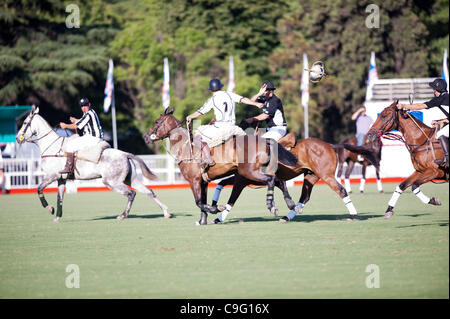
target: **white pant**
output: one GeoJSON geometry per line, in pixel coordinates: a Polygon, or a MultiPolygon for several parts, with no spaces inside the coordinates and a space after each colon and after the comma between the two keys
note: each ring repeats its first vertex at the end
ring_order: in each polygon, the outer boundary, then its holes
{"type": "Polygon", "coordinates": [[[221,144],[232,136],[236,135],[237,136],[241,136],[246,135],[244,131],[239,127],[235,125],[219,125],[213,124],[215,125],[203,125],[197,128],[195,132],[196,135],[201,135],[202,141],[207,143],[210,148],[214,147],[221,144]]]}
{"type": "Polygon", "coordinates": [[[446,125],[441,129],[437,132],[436,133],[436,138],[438,138],[442,136],[446,136],[448,139],[449,135],[449,124],[446,125]]]}
{"type": "Polygon", "coordinates": [[[72,153],[77,151],[81,149],[87,148],[95,145],[102,141],[100,138],[95,137],[91,135],[83,135],[83,136],[69,140],[66,146],[65,147],[65,152],[72,153]]]}
{"type": "Polygon", "coordinates": [[[264,138],[271,139],[275,139],[273,140],[277,141],[283,137],[286,133],[287,129],[286,126],[276,126],[269,128],[265,134],[261,136],[264,138]]]}

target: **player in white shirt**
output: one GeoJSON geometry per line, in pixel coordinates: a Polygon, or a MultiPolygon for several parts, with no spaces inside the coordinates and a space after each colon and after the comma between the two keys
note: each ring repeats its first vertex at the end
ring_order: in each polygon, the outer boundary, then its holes
{"type": "Polygon", "coordinates": [[[263,104],[250,100],[250,99],[231,92],[226,92],[221,90],[224,85],[217,79],[212,79],[209,83],[209,89],[212,95],[199,110],[186,117],[186,122],[189,123],[194,119],[199,117],[213,109],[215,116],[215,122],[211,125],[201,125],[196,131],[194,135],[194,145],[201,145],[201,159],[202,157],[201,167],[205,169],[209,166],[215,165],[215,162],[211,156],[210,152],[210,148],[214,147],[221,144],[233,135],[245,135],[245,132],[239,127],[235,125],[235,103],[242,103],[255,106],[262,108],[263,104]]]}

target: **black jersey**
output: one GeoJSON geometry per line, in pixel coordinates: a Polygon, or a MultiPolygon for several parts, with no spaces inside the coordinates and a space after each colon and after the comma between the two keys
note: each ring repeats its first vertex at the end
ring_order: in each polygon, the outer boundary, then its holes
{"type": "Polygon", "coordinates": [[[258,97],[257,102],[264,103],[264,108],[263,106],[262,112],[269,115],[269,117],[266,121],[268,127],[279,126],[287,126],[284,114],[284,112],[281,100],[277,96],[273,95],[272,97],[268,99],[264,96],[258,97]]]}
{"type": "Polygon", "coordinates": [[[438,97],[435,97],[429,101],[424,103],[427,107],[429,109],[435,107],[437,107],[441,109],[442,113],[444,113],[447,118],[449,118],[449,96],[448,92],[443,92],[445,93],[441,93],[438,97]]]}

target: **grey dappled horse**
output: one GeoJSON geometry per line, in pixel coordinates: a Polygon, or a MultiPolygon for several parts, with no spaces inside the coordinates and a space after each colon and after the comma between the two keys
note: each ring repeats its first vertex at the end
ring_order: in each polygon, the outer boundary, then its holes
{"type": "MultiPolygon", "coordinates": [[[[152,173],[141,159],[135,155],[111,148],[108,148],[103,151],[98,163],[78,159],[75,164],[74,175],[74,179],[81,180],[89,180],[98,178],[102,178],[102,182],[111,189],[127,197],[128,201],[124,212],[116,218],[121,220],[127,217],[131,208],[136,192],[128,187],[128,185],[140,192],[145,194],[154,200],[163,211],[165,219],[171,217],[167,210],[167,206],[162,203],[156,196],[152,190],[147,188],[136,173],[136,167],[134,161],[138,162],[142,172],[145,177],[154,181],[157,177],[152,173]]],[[[40,109],[33,106],[33,108],[25,120],[16,137],[17,142],[21,144],[25,142],[33,142],[39,147],[42,161],[41,166],[45,175],[37,190],[42,206],[49,210],[50,214],[54,214],[54,208],[48,204],[44,196],[43,191],[48,185],[55,181],[58,181],[57,212],[55,222],[59,221],[62,215],[62,205],[67,175],[58,173],[64,168],[66,159],[63,149],[63,145],[71,138],[77,138],[77,135],[67,138],[59,136],[42,117],[38,113],[40,109]]]]}

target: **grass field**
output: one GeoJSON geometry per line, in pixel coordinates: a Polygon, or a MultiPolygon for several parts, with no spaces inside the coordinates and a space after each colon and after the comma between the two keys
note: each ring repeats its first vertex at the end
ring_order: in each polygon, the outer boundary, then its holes
{"type": "MultiPolygon", "coordinates": [[[[112,192],[65,194],[63,221],[55,225],[50,214],[40,206],[37,194],[0,196],[0,298],[276,298],[449,298],[449,199],[448,184],[438,185],[428,184],[421,187],[425,194],[438,197],[443,205],[439,207],[424,205],[408,190],[400,197],[393,217],[389,221],[382,218],[396,184],[384,184],[386,195],[377,194],[375,185],[367,184],[365,195],[355,194],[350,195],[359,213],[359,220],[346,222],[347,211],[341,200],[327,186],[317,186],[303,214],[286,224],[281,224],[265,209],[265,189],[246,189],[223,225],[195,226],[199,213],[190,190],[155,190],[157,194],[174,215],[174,219],[166,220],[154,202],[141,195],[137,195],[129,218],[120,222],[115,219],[125,207],[125,198],[112,192]],[[380,288],[366,288],[366,267],[371,264],[378,265],[380,288]],[[65,269],[71,263],[79,266],[80,288],[66,288],[66,278],[72,274],[65,269]]],[[[277,205],[283,215],[288,212],[278,189],[275,196],[277,205]]],[[[300,195],[301,187],[290,188],[291,194],[296,201],[300,195]]],[[[227,188],[222,192],[222,204],[228,198],[231,189],[227,188]]],[[[49,203],[56,204],[56,194],[46,194],[49,203]]],[[[209,199],[215,190],[209,189],[209,199]]]]}

